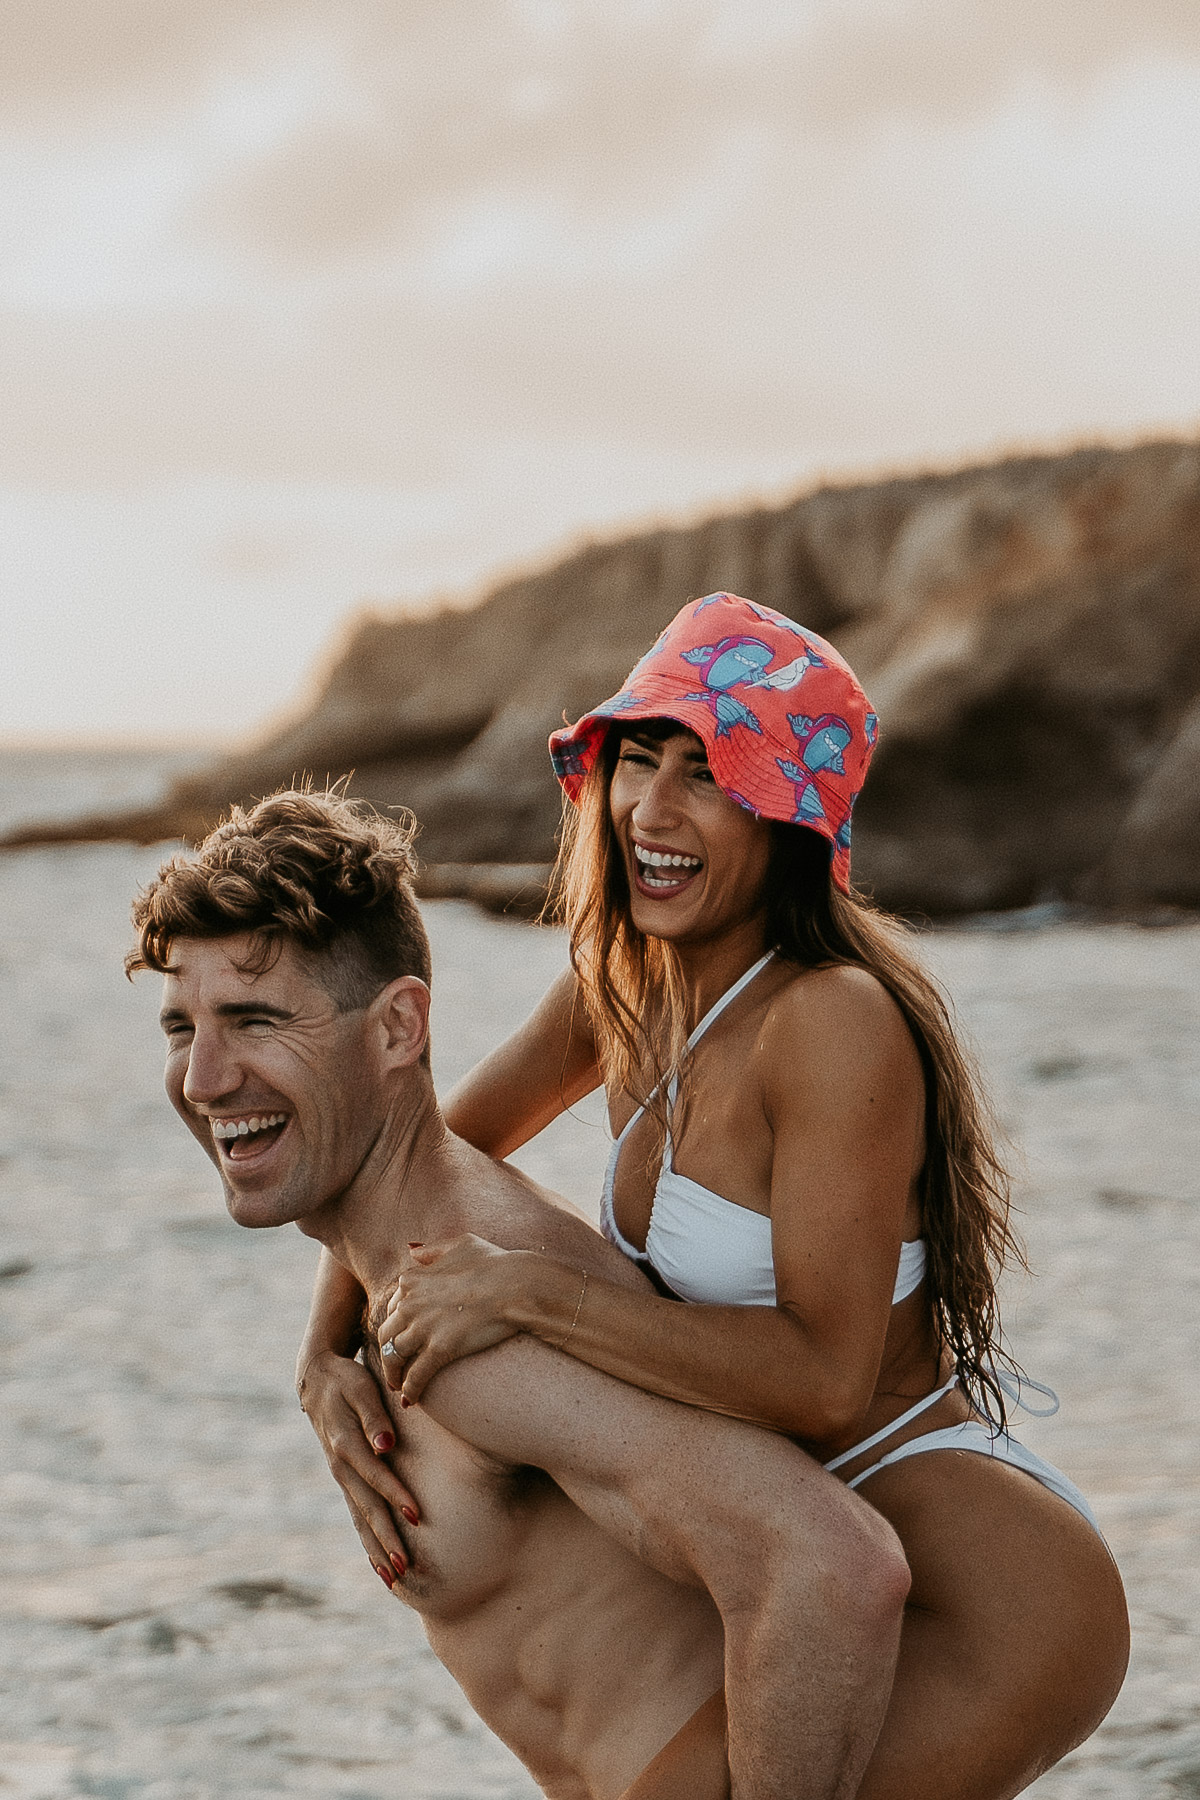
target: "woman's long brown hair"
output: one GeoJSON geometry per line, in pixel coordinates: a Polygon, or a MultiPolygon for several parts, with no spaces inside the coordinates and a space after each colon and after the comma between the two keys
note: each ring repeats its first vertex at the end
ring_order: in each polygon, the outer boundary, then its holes
{"type": "MultiPolygon", "coordinates": [[[[948,1004],[909,946],[909,928],[856,893],[845,894],[831,882],[828,844],[814,830],[773,822],[768,881],[767,940],[783,959],[802,968],[847,965],[869,970],[893,996],[908,1025],[923,1064],[926,1101],[926,1155],[920,1181],[927,1287],[936,1328],[974,1405],[1000,1429],[1007,1418],[999,1367],[1014,1367],[1001,1349],[996,1282],[1006,1264],[1026,1265],[1010,1222],[1008,1179],[993,1142],[993,1125],[976,1070],[956,1037],[948,1004]]],[[[555,914],[569,929],[571,959],[596,1039],[606,1083],[645,1103],[665,1133],[664,1079],[677,1068],[686,1087],[687,1002],[678,958],[668,942],[643,935],[633,924],[627,878],[609,818],[609,789],[621,733],[613,728],[575,807],[566,805],[554,900],[555,914]]]]}

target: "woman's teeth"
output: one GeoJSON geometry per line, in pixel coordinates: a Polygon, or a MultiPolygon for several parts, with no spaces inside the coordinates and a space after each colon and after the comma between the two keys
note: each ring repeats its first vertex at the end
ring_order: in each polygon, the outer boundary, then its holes
{"type": "Polygon", "coordinates": [[[219,1141],[223,1141],[253,1135],[265,1130],[272,1129],[286,1122],[287,1115],[280,1113],[271,1115],[253,1116],[247,1119],[219,1121],[211,1121],[212,1136],[219,1141]]]}
{"type": "Polygon", "coordinates": [[[640,878],[647,887],[667,889],[678,887],[703,866],[702,859],[685,854],[650,851],[635,843],[633,848],[640,878]]]}

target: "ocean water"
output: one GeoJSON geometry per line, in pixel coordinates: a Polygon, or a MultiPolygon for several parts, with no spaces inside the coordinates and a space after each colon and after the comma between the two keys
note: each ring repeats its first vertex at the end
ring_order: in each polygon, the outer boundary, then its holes
{"type": "MultiPolygon", "coordinates": [[[[291,1387],[316,1249],[296,1232],[246,1233],[227,1221],[213,1174],[162,1099],[154,980],[126,983],[121,970],[130,895],[158,863],[157,851],[90,845],[0,854],[0,1561],[4,1569],[0,1670],[0,1792],[29,1799],[192,1800],[311,1795],[351,1800],[533,1800],[533,1784],[479,1722],[429,1652],[417,1620],[385,1594],[362,1554],[291,1387]]],[[[1023,1432],[1087,1490],[1128,1580],[1135,1638],[1130,1680],[1102,1731],[1031,1790],[1043,1800],[1177,1800],[1200,1791],[1200,926],[1157,931],[1060,925],[1023,933],[939,931],[926,944],[979,1051],[1022,1164],[1018,1199],[1036,1276],[1006,1293],[1011,1343],[1026,1368],[1061,1392],[1062,1413],[1023,1432]]],[[[521,1018],[565,961],[560,936],[442,901],[425,907],[435,950],[434,1073],[450,1083],[521,1018]]],[[[76,790],[61,758],[51,769],[0,763],[6,819],[35,816],[51,793],[62,807],[150,797],[162,767],[84,768],[76,790]]],[[[594,1211],[608,1138],[594,1101],[527,1150],[529,1171],[594,1211]]]]}
{"type": "Polygon", "coordinates": [[[101,747],[94,748],[22,749],[0,744],[0,833],[21,824],[69,818],[151,804],[161,797],[170,778],[204,764],[213,754],[197,747],[128,749],[101,747]]]}

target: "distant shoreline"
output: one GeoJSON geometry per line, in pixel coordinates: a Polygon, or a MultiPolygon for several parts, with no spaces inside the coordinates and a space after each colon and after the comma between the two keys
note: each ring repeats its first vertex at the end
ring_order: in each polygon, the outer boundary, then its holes
{"type": "Polygon", "coordinates": [[[225,734],[168,736],[94,732],[44,734],[28,732],[0,733],[0,755],[43,755],[47,756],[89,754],[142,756],[195,754],[198,759],[228,752],[236,740],[225,734]]]}

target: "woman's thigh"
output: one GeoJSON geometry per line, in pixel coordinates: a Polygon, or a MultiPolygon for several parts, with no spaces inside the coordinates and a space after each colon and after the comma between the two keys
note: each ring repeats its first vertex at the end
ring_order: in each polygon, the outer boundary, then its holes
{"type": "Polygon", "coordinates": [[[1122,1683],[1128,1655],[1128,1623],[1120,1577],[1103,1542],[1076,1511],[1024,1473],[975,1453],[936,1450],[885,1469],[858,1490],[892,1522],[907,1553],[913,1576],[892,1700],[858,1800],[1008,1800],[1091,1733],[1108,1711],[1122,1683]]]}
{"type": "Polygon", "coordinates": [[[726,1712],[723,1692],[718,1692],[705,1702],[624,1793],[619,1800],[728,1800],[730,1790],[726,1746],[726,1712]]]}

